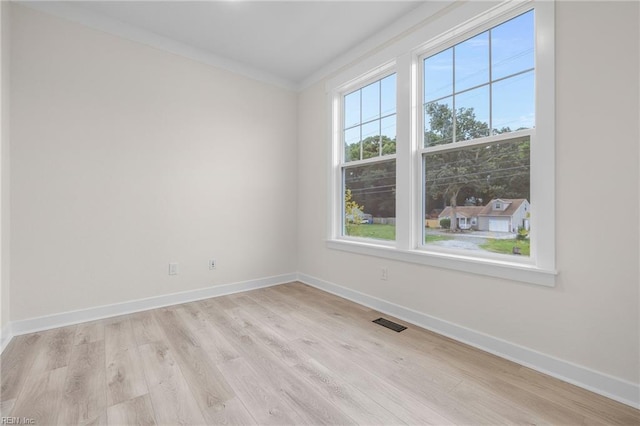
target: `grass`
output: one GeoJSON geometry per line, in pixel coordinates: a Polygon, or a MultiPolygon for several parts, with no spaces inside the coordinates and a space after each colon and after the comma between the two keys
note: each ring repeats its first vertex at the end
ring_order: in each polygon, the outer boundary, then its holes
{"type": "Polygon", "coordinates": [[[530,244],[529,240],[519,241],[518,240],[517,244],[515,239],[504,240],[490,239],[484,244],[480,245],[481,248],[488,251],[505,254],[513,254],[513,247],[515,246],[520,247],[521,251],[521,255],[526,256],[530,256],[530,244]]]}
{"type": "Polygon", "coordinates": [[[351,236],[387,240],[395,240],[395,225],[381,224],[361,224],[359,225],[352,225],[347,227],[347,235],[351,236]]]}
{"type": "Polygon", "coordinates": [[[432,243],[440,241],[444,241],[453,239],[453,237],[442,235],[431,234],[427,234],[426,236],[425,234],[425,243],[432,243]]]}
{"type": "MultiPolygon", "coordinates": [[[[357,237],[385,240],[395,240],[396,236],[395,229],[395,225],[381,224],[363,224],[359,225],[350,225],[347,230],[347,235],[357,237]]],[[[520,241],[516,244],[516,240],[512,239],[506,240],[490,239],[479,247],[482,249],[493,252],[505,254],[513,254],[513,247],[517,245],[521,250],[521,255],[526,256],[530,256],[530,244],[528,240],[520,241]]],[[[426,234],[424,242],[429,243],[454,239],[454,236],[440,235],[434,235],[426,234]]]]}
{"type": "MultiPolygon", "coordinates": [[[[381,224],[363,224],[359,225],[352,225],[348,227],[347,235],[357,237],[369,238],[385,240],[395,240],[395,225],[381,224]]],[[[425,242],[430,243],[440,241],[451,240],[453,237],[442,235],[425,235],[425,242]]]]}

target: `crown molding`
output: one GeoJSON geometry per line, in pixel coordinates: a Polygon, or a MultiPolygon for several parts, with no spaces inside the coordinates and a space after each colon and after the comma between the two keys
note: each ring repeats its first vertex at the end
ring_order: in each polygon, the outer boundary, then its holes
{"type": "Polygon", "coordinates": [[[23,6],[97,30],[168,52],[231,72],[255,80],[277,86],[287,90],[295,91],[300,87],[294,82],[275,75],[246,65],[240,62],[225,58],[204,50],[132,25],[127,24],[110,17],[92,12],[69,2],[12,0],[12,3],[23,6]]]}
{"type": "Polygon", "coordinates": [[[23,6],[100,31],[155,48],[238,74],[242,76],[293,91],[301,91],[370,55],[399,39],[427,24],[434,17],[446,11],[450,5],[460,2],[455,0],[428,2],[407,14],[366,40],[334,59],[299,83],[215,54],[211,52],[120,21],[110,17],[90,11],[70,2],[18,0],[11,0],[12,3],[23,6]]]}
{"type": "Polygon", "coordinates": [[[302,91],[323,80],[331,77],[354,64],[359,62],[364,58],[374,54],[426,25],[439,15],[446,13],[452,5],[459,5],[463,3],[456,0],[445,0],[441,1],[428,2],[403,16],[371,37],[336,58],[303,80],[298,86],[298,90],[302,91]]]}

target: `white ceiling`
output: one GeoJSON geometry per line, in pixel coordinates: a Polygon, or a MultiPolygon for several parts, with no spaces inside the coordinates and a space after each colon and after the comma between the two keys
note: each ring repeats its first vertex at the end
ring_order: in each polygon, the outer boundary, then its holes
{"type": "Polygon", "coordinates": [[[173,40],[236,64],[241,67],[274,76],[294,87],[300,84],[328,63],[358,45],[375,36],[401,17],[410,13],[426,1],[396,1],[160,1],[88,1],[56,2],[61,10],[69,11],[73,8],[76,16],[79,10],[158,35],[173,40]]]}

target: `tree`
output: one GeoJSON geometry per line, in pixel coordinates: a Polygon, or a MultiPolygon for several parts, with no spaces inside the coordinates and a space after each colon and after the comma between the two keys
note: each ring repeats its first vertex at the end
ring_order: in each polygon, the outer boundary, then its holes
{"type": "Polygon", "coordinates": [[[360,143],[356,143],[352,144],[347,147],[346,157],[351,161],[378,157],[381,151],[383,156],[396,153],[396,139],[391,139],[385,135],[380,136],[382,137],[376,136],[368,137],[362,140],[362,159],[360,155],[360,143]]]}
{"type": "Polygon", "coordinates": [[[347,235],[352,235],[353,227],[360,225],[360,216],[363,211],[364,207],[360,205],[352,199],[352,195],[351,190],[347,188],[345,191],[345,224],[347,235]]]}
{"type": "MultiPolygon", "coordinates": [[[[395,176],[396,172],[395,161],[383,161],[350,168],[345,171],[345,188],[349,190],[354,201],[367,207],[367,213],[377,217],[395,217],[395,193],[396,183],[395,176]]],[[[365,138],[362,142],[362,159],[374,158],[386,155],[395,153],[396,147],[396,140],[383,135],[365,138]]],[[[357,160],[361,159],[360,150],[360,143],[348,146],[346,154],[348,159],[357,160]]]]}
{"type": "MultiPolygon", "coordinates": [[[[529,198],[529,141],[522,142],[504,142],[428,154],[425,163],[427,201],[432,201],[441,200],[444,204],[449,203],[452,211],[450,229],[454,231],[458,228],[456,217],[456,207],[467,198],[472,197],[487,200],[498,197],[505,198],[529,198]]],[[[453,112],[446,104],[431,103],[425,108],[429,118],[429,129],[425,134],[426,146],[434,146],[453,142],[454,129],[453,112]]],[[[486,123],[477,120],[473,108],[461,108],[456,111],[455,120],[455,131],[456,141],[473,139],[488,136],[489,128],[486,123]]],[[[498,130],[494,129],[494,133],[509,132],[509,127],[498,130]]],[[[427,211],[431,210],[428,203],[427,211]]]]}

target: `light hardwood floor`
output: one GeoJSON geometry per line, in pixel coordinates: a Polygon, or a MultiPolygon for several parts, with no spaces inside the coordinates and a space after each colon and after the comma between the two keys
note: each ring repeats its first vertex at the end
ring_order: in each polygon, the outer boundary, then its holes
{"type": "Polygon", "coordinates": [[[397,333],[370,322],[381,316],[401,322],[370,309],[296,282],[284,285],[15,337],[1,356],[1,416],[33,418],[38,425],[69,425],[326,424],[567,424],[617,424],[640,425],[640,411],[409,324],[407,330],[397,333]]]}

